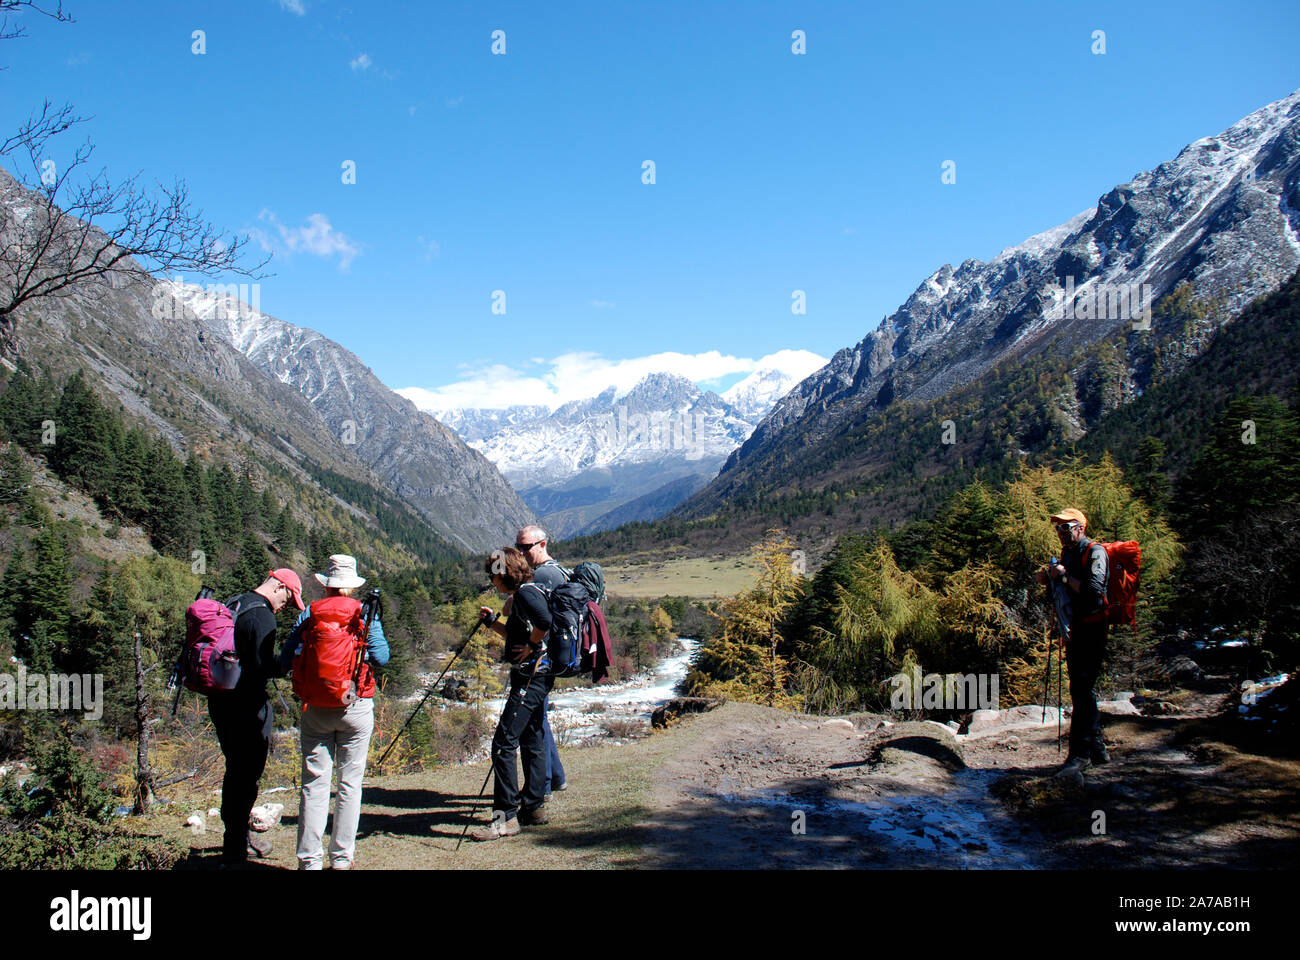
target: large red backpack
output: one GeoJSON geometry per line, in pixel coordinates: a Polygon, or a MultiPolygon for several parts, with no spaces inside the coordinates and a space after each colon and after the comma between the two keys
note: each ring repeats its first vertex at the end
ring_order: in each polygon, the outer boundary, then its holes
{"type": "Polygon", "coordinates": [[[1138,541],[1119,541],[1099,544],[1107,551],[1108,570],[1106,618],[1110,625],[1126,624],[1137,630],[1136,613],[1137,594],[1141,565],[1141,550],[1138,541]]]}
{"type": "Polygon", "coordinates": [[[317,707],[332,708],[346,707],[358,699],[374,697],[375,688],[374,676],[366,660],[366,642],[367,628],[359,601],[351,597],[333,596],[311,603],[308,619],[302,625],[300,648],[293,660],[292,679],[294,693],[306,704],[317,707]]]}

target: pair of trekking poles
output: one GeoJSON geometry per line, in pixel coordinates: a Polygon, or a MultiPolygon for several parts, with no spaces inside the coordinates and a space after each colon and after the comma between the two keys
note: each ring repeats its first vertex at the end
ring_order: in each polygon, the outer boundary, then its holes
{"type": "MultiPolygon", "coordinates": [[[[1068,595],[1061,580],[1052,577],[1049,583],[1058,630],[1057,648],[1058,698],[1058,755],[1061,751],[1062,705],[1063,691],[1063,664],[1064,652],[1061,645],[1069,639],[1068,595]]],[[[1045,670],[1042,720],[1045,724],[1046,708],[1049,694],[1051,667],[1051,645],[1049,641],[1047,660],[1045,670]]],[[[1049,566],[1054,567],[1059,561],[1057,557],[1051,557],[1049,566]]]]}
{"type": "MultiPolygon", "coordinates": [[[[429,699],[438,689],[443,679],[456,661],[468,646],[477,631],[487,621],[480,618],[454,653],[438,677],[430,686],[376,764],[376,769],[380,768],[397,743],[423,708],[429,699]]],[[[484,795],[488,781],[492,778],[493,768],[489,763],[489,769],[475,799],[475,804],[484,795]]],[[[526,692],[536,674],[542,658],[539,656],[535,663],[533,672],[523,691],[526,692]]],[[[471,821],[467,820],[456,846],[458,852],[468,830],[471,821]]]]}

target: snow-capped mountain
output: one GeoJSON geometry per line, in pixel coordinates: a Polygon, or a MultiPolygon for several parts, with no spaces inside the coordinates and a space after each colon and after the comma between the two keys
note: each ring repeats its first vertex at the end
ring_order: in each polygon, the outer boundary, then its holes
{"type": "Polygon", "coordinates": [[[389,389],[354,354],[315,331],[292,324],[260,312],[254,291],[218,287],[208,288],[166,280],[155,287],[156,300],[177,299],[215,333],[270,375],[300,391],[345,444],[403,499],[417,508],[436,530],[461,547],[477,551],[497,546],[532,519],[532,514],[489,461],[448,428],[389,389]],[[255,302],[241,300],[241,292],[255,302]]]}
{"type": "Polygon", "coordinates": [[[746,419],[758,423],[786,393],[808,376],[826,364],[826,358],[808,351],[798,350],[785,350],[764,358],[762,366],[724,392],[721,397],[746,419]]]}
{"type": "Polygon", "coordinates": [[[514,406],[503,409],[457,409],[429,411],[492,461],[556,535],[567,535],[605,528],[628,518],[654,519],[709,482],[727,456],[748,436],[761,418],[787,389],[826,360],[808,351],[786,350],[765,358],[760,368],[726,392],[727,400],[679,375],[665,372],[650,374],[631,386],[610,386],[594,397],[569,402],[552,411],[544,406],[514,406]]]}
{"type": "MultiPolygon", "coordinates": [[[[724,468],[717,484],[735,492],[745,485],[742,468],[747,462],[782,457],[786,432],[797,427],[801,449],[832,432],[845,417],[869,403],[882,409],[898,399],[931,400],[972,381],[1006,359],[1047,348],[1068,351],[1091,344],[1141,320],[1140,314],[1179,284],[1189,282],[1199,298],[1219,297],[1228,315],[1258,295],[1275,289],[1300,264],[1300,95],[1300,90],[1247,116],[1218,135],[1193,141],[1173,159],[1110,190],[1095,205],[1056,227],[1006,249],[988,263],[969,258],[957,267],[945,264],[928,277],[896,312],[855,346],[837,351],[831,362],[787,393],[724,468]]],[[[712,489],[697,498],[701,512],[713,509],[712,489]]]]}

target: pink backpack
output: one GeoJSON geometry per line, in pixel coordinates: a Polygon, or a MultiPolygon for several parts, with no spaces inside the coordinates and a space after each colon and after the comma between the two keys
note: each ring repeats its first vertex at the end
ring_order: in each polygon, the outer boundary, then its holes
{"type": "Polygon", "coordinates": [[[192,603],[186,612],[186,636],[181,658],[181,674],[185,688],[203,694],[234,689],[240,675],[240,668],[234,642],[234,623],[238,607],[234,611],[211,597],[202,597],[192,603]]]}

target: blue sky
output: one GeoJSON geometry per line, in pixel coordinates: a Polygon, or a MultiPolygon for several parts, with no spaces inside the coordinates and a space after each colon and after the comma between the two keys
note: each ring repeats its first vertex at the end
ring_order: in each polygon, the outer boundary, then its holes
{"type": "Polygon", "coordinates": [[[111,176],[184,177],[209,218],[232,231],[251,231],[274,252],[273,276],[261,282],[261,309],[344,343],[393,388],[419,387],[488,405],[521,401],[521,383],[545,399],[647,368],[649,356],[673,354],[664,364],[721,389],[781,349],[830,354],[861,339],[941,264],[988,257],[1093,205],[1101,193],[1299,87],[1300,3],[1032,3],[338,3],[331,0],[239,0],[205,3],[64,0],[76,24],[23,17],[30,36],[0,45],[0,129],[9,130],[46,96],[94,117],[83,129],[111,176]],[[791,314],[793,290],[806,291],[807,315],[791,314]],[[493,290],[506,291],[506,316],[491,313],[493,290]],[[493,30],[505,31],[506,55],[492,55],[493,30]],[[805,31],[806,54],[792,53],[792,31],[805,31]],[[344,161],[356,162],[356,184],[341,183],[344,161]],[[206,53],[193,54],[193,30],[205,31],[206,53]],[[956,184],[940,182],[946,160],[956,163],[956,184]],[[1105,31],[1105,54],[1092,53],[1094,30],[1105,31]],[[655,161],[655,184],[642,183],[644,160],[655,161]]]}

